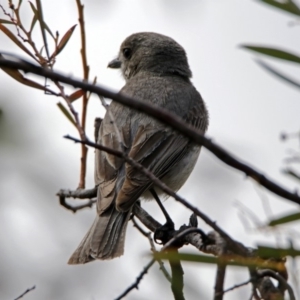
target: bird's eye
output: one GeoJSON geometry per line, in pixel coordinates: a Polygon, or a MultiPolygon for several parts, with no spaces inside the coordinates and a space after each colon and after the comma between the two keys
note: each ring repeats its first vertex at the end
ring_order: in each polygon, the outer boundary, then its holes
{"type": "Polygon", "coordinates": [[[122,51],[124,56],[126,59],[130,59],[131,55],[131,49],[129,48],[124,48],[122,51]]]}

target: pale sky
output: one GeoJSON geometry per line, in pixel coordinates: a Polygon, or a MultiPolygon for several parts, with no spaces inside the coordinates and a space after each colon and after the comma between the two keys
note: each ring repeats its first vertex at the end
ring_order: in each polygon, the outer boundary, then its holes
{"type": "MultiPolygon", "coordinates": [[[[290,190],[296,190],[298,183],[281,174],[288,148],[298,150],[298,140],[282,143],[279,138],[281,132],[295,132],[299,129],[300,91],[280,81],[266,72],[255,63],[254,54],[240,48],[241,44],[251,44],[278,47],[299,54],[299,24],[290,27],[290,22],[297,22],[295,17],[252,0],[200,0],[181,1],[177,0],[127,1],[85,1],[85,17],[87,34],[88,62],[90,66],[90,79],[97,75],[99,83],[117,91],[125,84],[118,71],[107,69],[107,63],[117,55],[121,42],[130,34],[141,31],[152,31],[170,36],[185,48],[193,74],[193,82],[207,103],[210,115],[210,124],[207,135],[230,152],[290,190]]],[[[0,299],[13,299],[31,286],[36,285],[37,289],[26,296],[27,300],[48,299],[114,299],[133,283],[150,258],[149,242],[128,223],[125,255],[119,259],[103,262],[98,261],[82,266],[68,266],[67,261],[92,223],[95,215],[95,209],[87,209],[74,214],[60,206],[55,195],[60,188],[76,189],[78,183],[79,171],[79,146],[61,137],[66,134],[77,136],[76,130],[57,108],[56,103],[62,100],[21,85],[0,71],[1,96],[0,107],[4,113],[0,121],[0,189],[1,193],[0,210],[1,225],[0,230],[0,299]]],[[[253,211],[263,225],[270,217],[293,211],[299,207],[274,195],[257,185],[241,173],[226,166],[204,148],[194,172],[179,193],[218,223],[227,233],[247,246],[255,247],[259,243],[277,246],[287,246],[287,236],[291,239],[298,234],[296,230],[297,223],[290,225],[288,234],[284,230],[275,232],[258,230],[245,214],[243,222],[239,216],[247,210],[238,203],[253,211]],[[245,218],[251,228],[245,228],[245,218]]],[[[215,266],[195,265],[184,263],[185,277],[185,291],[187,299],[211,299],[214,285],[215,266]]],[[[54,1],[42,1],[45,19],[52,31],[58,30],[61,36],[78,20],[75,0],[54,1]]],[[[131,292],[126,299],[173,299],[168,283],[155,264],[141,282],[139,289],[131,292]]],[[[69,43],[59,56],[55,69],[76,78],[82,78],[79,27],[77,27],[69,43]]],[[[170,198],[165,204],[178,227],[187,222],[191,212],[170,198]]],[[[94,116],[103,116],[104,111],[95,96],[89,105],[87,133],[92,138],[94,116]]],[[[247,270],[242,268],[229,268],[225,288],[230,287],[248,279],[247,270]]],[[[300,72],[294,64],[260,57],[266,62],[300,80],[300,72]]],[[[28,59],[7,37],[0,33],[0,51],[16,53],[28,59]]],[[[225,295],[225,299],[247,299],[249,295],[249,286],[225,295]]],[[[155,216],[160,222],[164,220],[155,202],[144,204],[145,209],[155,216]]],[[[93,150],[90,148],[87,187],[93,187],[93,150]]],[[[26,24],[30,24],[32,14],[28,3],[24,1],[21,14],[26,24]]],[[[199,227],[206,232],[211,229],[199,219],[199,227]]],[[[35,33],[37,43],[41,40],[37,26],[35,33]]],[[[190,246],[182,249],[186,251],[196,251],[190,246]]],[[[0,0],[0,4],[7,8],[7,1],[0,0]]],[[[74,105],[79,110],[80,102],[74,105]]],[[[0,10],[0,19],[4,17],[0,10]]]]}

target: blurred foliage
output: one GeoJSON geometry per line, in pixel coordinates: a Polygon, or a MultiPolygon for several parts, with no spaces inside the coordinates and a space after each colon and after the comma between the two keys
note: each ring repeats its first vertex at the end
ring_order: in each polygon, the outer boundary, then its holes
{"type": "MultiPolygon", "coordinates": [[[[242,45],[243,48],[253,51],[257,53],[266,55],[271,57],[280,59],[286,61],[297,63],[300,63],[300,56],[294,54],[287,51],[282,50],[278,48],[273,48],[264,46],[252,45],[242,45]]],[[[258,0],[261,2],[277,8],[282,11],[290,13],[295,15],[299,17],[300,15],[300,9],[294,1],[290,0],[281,1],[273,0],[258,0]]],[[[275,76],[286,82],[287,82],[300,89],[300,83],[283,74],[282,72],[275,69],[268,64],[259,60],[258,59],[258,64],[263,68],[275,76]]]]}
{"type": "MultiPolygon", "coordinates": [[[[293,63],[300,64],[300,56],[290,52],[281,49],[258,45],[242,45],[242,48],[255,52],[255,53],[260,54],[274,58],[293,63]]],[[[300,90],[300,82],[294,79],[280,71],[276,69],[269,64],[257,58],[256,62],[264,69],[284,82],[288,83],[300,90]]],[[[300,9],[293,0],[281,1],[281,2],[274,0],[258,0],[281,10],[295,15],[300,16],[300,9]]],[[[290,214],[276,218],[272,220],[267,224],[270,226],[274,226],[296,221],[300,219],[300,213],[298,209],[296,211],[290,214]]],[[[284,174],[291,176],[299,181],[300,181],[300,176],[293,170],[289,166],[283,170],[284,174]]],[[[281,135],[283,142],[290,138],[296,138],[300,140],[300,133],[293,133],[291,134],[283,134],[281,135]]],[[[295,153],[287,160],[290,162],[298,162],[300,158],[300,154],[295,153]]]]}
{"type": "Polygon", "coordinates": [[[282,216],[272,220],[267,224],[270,226],[274,226],[287,223],[296,221],[300,220],[300,213],[298,212],[294,213],[293,213],[282,216]]]}
{"type": "Polygon", "coordinates": [[[270,5],[281,10],[295,15],[300,16],[300,10],[296,3],[291,0],[277,1],[279,0],[257,0],[259,1],[266,4],[270,5]]]}
{"type": "MultiPolygon", "coordinates": [[[[58,31],[54,34],[44,18],[41,0],[36,0],[35,3],[28,1],[32,12],[32,18],[28,29],[23,25],[22,18],[20,11],[23,1],[19,0],[17,6],[10,0],[6,9],[0,4],[0,9],[5,17],[0,19],[0,31],[8,37],[12,42],[29,56],[36,63],[45,68],[53,69],[59,55],[65,48],[73,34],[77,24],[73,25],[65,32],[61,38],[58,31]],[[38,24],[40,32],[42,43],[36,41],[31,37],[38,24]],[[50,39],[52,47],[49,46],[48,40],[50,39]]],[[[54,82],[54,89],[46,84],[41,84],[28,78],[18,70],[14,70],[2,67],[1,69],[18,82],[27,86],[44,91],[48,95],[53,95],[58,96],[64,99],[67,105],[58,102],[57,106],[66,118],[69,121],[75,126],[82,140],[85,140],[85,129],[87,110],[90,94],[82,90],[78,90],[67,96],[64,91],[64,86],[58,82],[54,82]],[[72,102],[82,98],[82,110],[81,119],[79,119],[78,114],[72,106],[72,102]]],[[[81,53],[83,73],[83,80],[89,81],[89,66],[87,65],[84,22],[83,7],[80,0],[75,0],[78,8],[81,42],[81,53]]],[[[85,188],[85,183],[87,154],[88,150],[82,144],[81,149],[80,171],[78,188],[85,188]]],[[[13,54],[0,53],[0,57],[4,57],[10,55],[15,58],[13,54]]]]}
{"type": "Polygon", "coordinates": [[[258,246],[258,254],[260,257],[276,259],[276,258],[279,259],[283,258],[287,256],[295,257],[300,256],[300,250],[297,250],[292,247],[288,248],[278,248],[263,246],[258,246]]]}

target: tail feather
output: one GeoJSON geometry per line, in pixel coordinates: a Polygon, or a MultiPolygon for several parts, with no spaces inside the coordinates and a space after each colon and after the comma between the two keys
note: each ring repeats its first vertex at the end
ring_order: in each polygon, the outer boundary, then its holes
{"type": "Polygon", "coordinates": [[[131,211],[125,212],[118,212],[113,205],[109,209],[96,218],[90,229],[78,247],[69,259],[68,264],[83,264],[98,259],[106,260],[121,256],[124,251],[124,244],[127,225],[131,211]]]}

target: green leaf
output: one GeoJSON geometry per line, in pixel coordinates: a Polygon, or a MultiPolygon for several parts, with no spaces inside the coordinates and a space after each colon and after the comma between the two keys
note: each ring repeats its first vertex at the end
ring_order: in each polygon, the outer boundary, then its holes
{"type": "Polygon", "coordinates": [[[300,175],[295,172],[295,171],[290,168],[287,168],[282,170],[283,173],[292,177],[298,181],[300,180],[300,175]]]}
{"type": "Polygon", "coordinates": [[[287,12],[295,15],[300,16],[300,10],[298,6],[291,0],[280,1],[276,0],[257,0],[264,3],[280,9],[287,12]]]}
{"type": "Polygon", "coordinates": [[[34,15],[32,20],[29,32],[31,34],[33,29],[35,25],[37,20],[37,17],[38,16],[34,15]]]}
{"type": "Polygon", "coordinates": [[[10,24],[14,25],[15,23],[11,21],[3,19],[0,19],[0,23],[5,24],[10,24]]]}
{"type": "Polygon", "coordinates": [[[295,87],[300,88],[300,83],[293,79],[276,70],[276,69],[272,67],[266,63],[260,60],[255,60],[260,66],[272,74],[284,81],[294,86],[295,87]]]}
{"type": "Polygon", "coordinates": [[[72,124],[76,127],[76,124],[73,118],[70,114],[69,112],[61,102],[58,102],[57,105],[62,112],[72,124]]]}
{"type": "Polygon", "coordinates": [[[193,262],[202,263],[228,265],[244,267],[253,267],[264,266],[264,268],[273,268],[278,270],[282,269],[282,264],[274,261],[267,261],[263,259],[255,257],[246,257],[227,255],[217,257],[202,255],[186,253],[166,252],[155,252],[153,255],[155,259],[166,260],[170,260],[174,262],[181,261],[193,262]]]}
{"type": "Polygon", "coordinates": [[[300,57],[296,55],[283,50],[278,49],[274,48],[257,46],[246,45],[242,45],[242,48],[245,48],[258,53],[273,57],[288,61],[294,62],[296,63],[300,63],[300,57]]]}
{"type": "Polygon", "coordinates": [[[294,257],[299,256],[300,256],[300,250],[297,250],[291,247],[289,248],[274,248],[267,246],[258,246],[258,250],[257,254],[261,257],[270,258],[282,258],[288,256],[294,257]]]}
{"type": "Polygon", "coordinates": [[[291,222],[295,221],[300,220],[300,212],[296,212],[296,213],[289,214],[278,218],[276,219],[271,220],[268,224],[270,226],[274,226],[291,222]]]}

